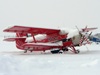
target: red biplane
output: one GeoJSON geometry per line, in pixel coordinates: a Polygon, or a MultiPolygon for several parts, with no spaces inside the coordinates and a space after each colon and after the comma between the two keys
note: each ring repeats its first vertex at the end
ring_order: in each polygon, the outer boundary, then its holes
{"type": "Polygon", "coordinates": [[[76,50],[75,47],[78,46],[82,45],[82,44],[85,40],[87,45],[87,43],[90,44],[89,40],[88,39],[88,38],[91,34],[92,33],[88,34],[87,31],[88,32],[91,30],[98,29],[96,28],[88,28],[86,27],[80,30],[78,28],[75,30],[74,30],[71,32],[65,29],[57,29],[41,28],[32,27],[20,26],[14,26],[9,28],[8,28],[3,31],[6,32],[12,32],[16,33],[16,37],[12,38],[6,38],[3,40],[8,41],[15,41],[16,43],[16,47],[19,49],[24,50],[25,54],[28,51],[43,51],[45,52],[47,50],[51,50],[51,53],[60,53],[61,49],[64,53],[64,51],[68,51],[69,50],[77,54],[78,52],[79,54],[79,50],[76,50]],[[74,35],[71,35],[71,33],[74,33],[74,35]],[[87,34],[89,35],[87,37],[87,34]]]}

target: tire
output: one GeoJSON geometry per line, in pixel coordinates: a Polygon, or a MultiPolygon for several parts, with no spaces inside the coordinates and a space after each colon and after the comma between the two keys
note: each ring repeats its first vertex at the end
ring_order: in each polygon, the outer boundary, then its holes
{"type": "Polygon", "coordinates": [[[60,50],[52,50],[51,52],[52,54],[56,54],[59,53],[60,50]]]}

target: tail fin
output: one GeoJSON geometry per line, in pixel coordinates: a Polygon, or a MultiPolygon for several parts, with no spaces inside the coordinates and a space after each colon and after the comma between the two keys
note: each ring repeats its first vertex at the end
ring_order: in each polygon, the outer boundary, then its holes
{"type": "Polygon", "coordinates": [[[22,45],[25,44],[26,37],[23,37],[27,35],[26,34],[20,33],[16,33],[16,37],[10,38],[5,38],[4,41],[12,42],[15,41],[17,49],[18,48],[19,49],[23,49],[22,45]]]}
{"type": "Polygon", "coordinates": [[[20,40],[25,39],[27,38],[23,36],[26,36],[25,32],[24,34],[22,33],[16,33],[16,37],[5,37],[4,41],[12,42],[20,39],[20,40]]]}
{"type": "Polygon", "coordinates": [[[26,37],[23,37],[27,35],[26,34],[20,33],[16,33],[16,38],[17,36],[16,43],[16,47],[19,49],[23,49],[22,45],[25,44],[26,37]]]}

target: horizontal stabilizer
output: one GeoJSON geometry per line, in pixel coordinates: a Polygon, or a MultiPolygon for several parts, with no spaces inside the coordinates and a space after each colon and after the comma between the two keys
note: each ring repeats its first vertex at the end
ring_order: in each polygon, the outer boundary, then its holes
{"type": "Polygon", "coordinates": [[[86,28],[82,29],[82,31],[89,32],[89,31],[97,29],[97,27],[93,27],[95,28],[86,28]]]}

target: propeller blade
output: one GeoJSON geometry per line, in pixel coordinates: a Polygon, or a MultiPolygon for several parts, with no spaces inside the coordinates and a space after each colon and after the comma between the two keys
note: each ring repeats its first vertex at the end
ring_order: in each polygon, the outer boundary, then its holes
{"type": "Polygon", "coordinates": [[[84,33],[85,32],[87,31],[87,25],[86,25],[84,33]]]}
{"type": "Polygon", "coordinates": [[[92,32],[88,35],[91,36],[92,32]]]}
{"type": "Polygon", "coordinates": [[[88,37],[89,40],[92,34],[92,32],[91,32],[88,37]]]}
{"type": "Polygon", "coordinates": [[[77,26],[75,26],[78,31],[80,36],[82,36],[82,33],[81,32],[77,26]]]}

